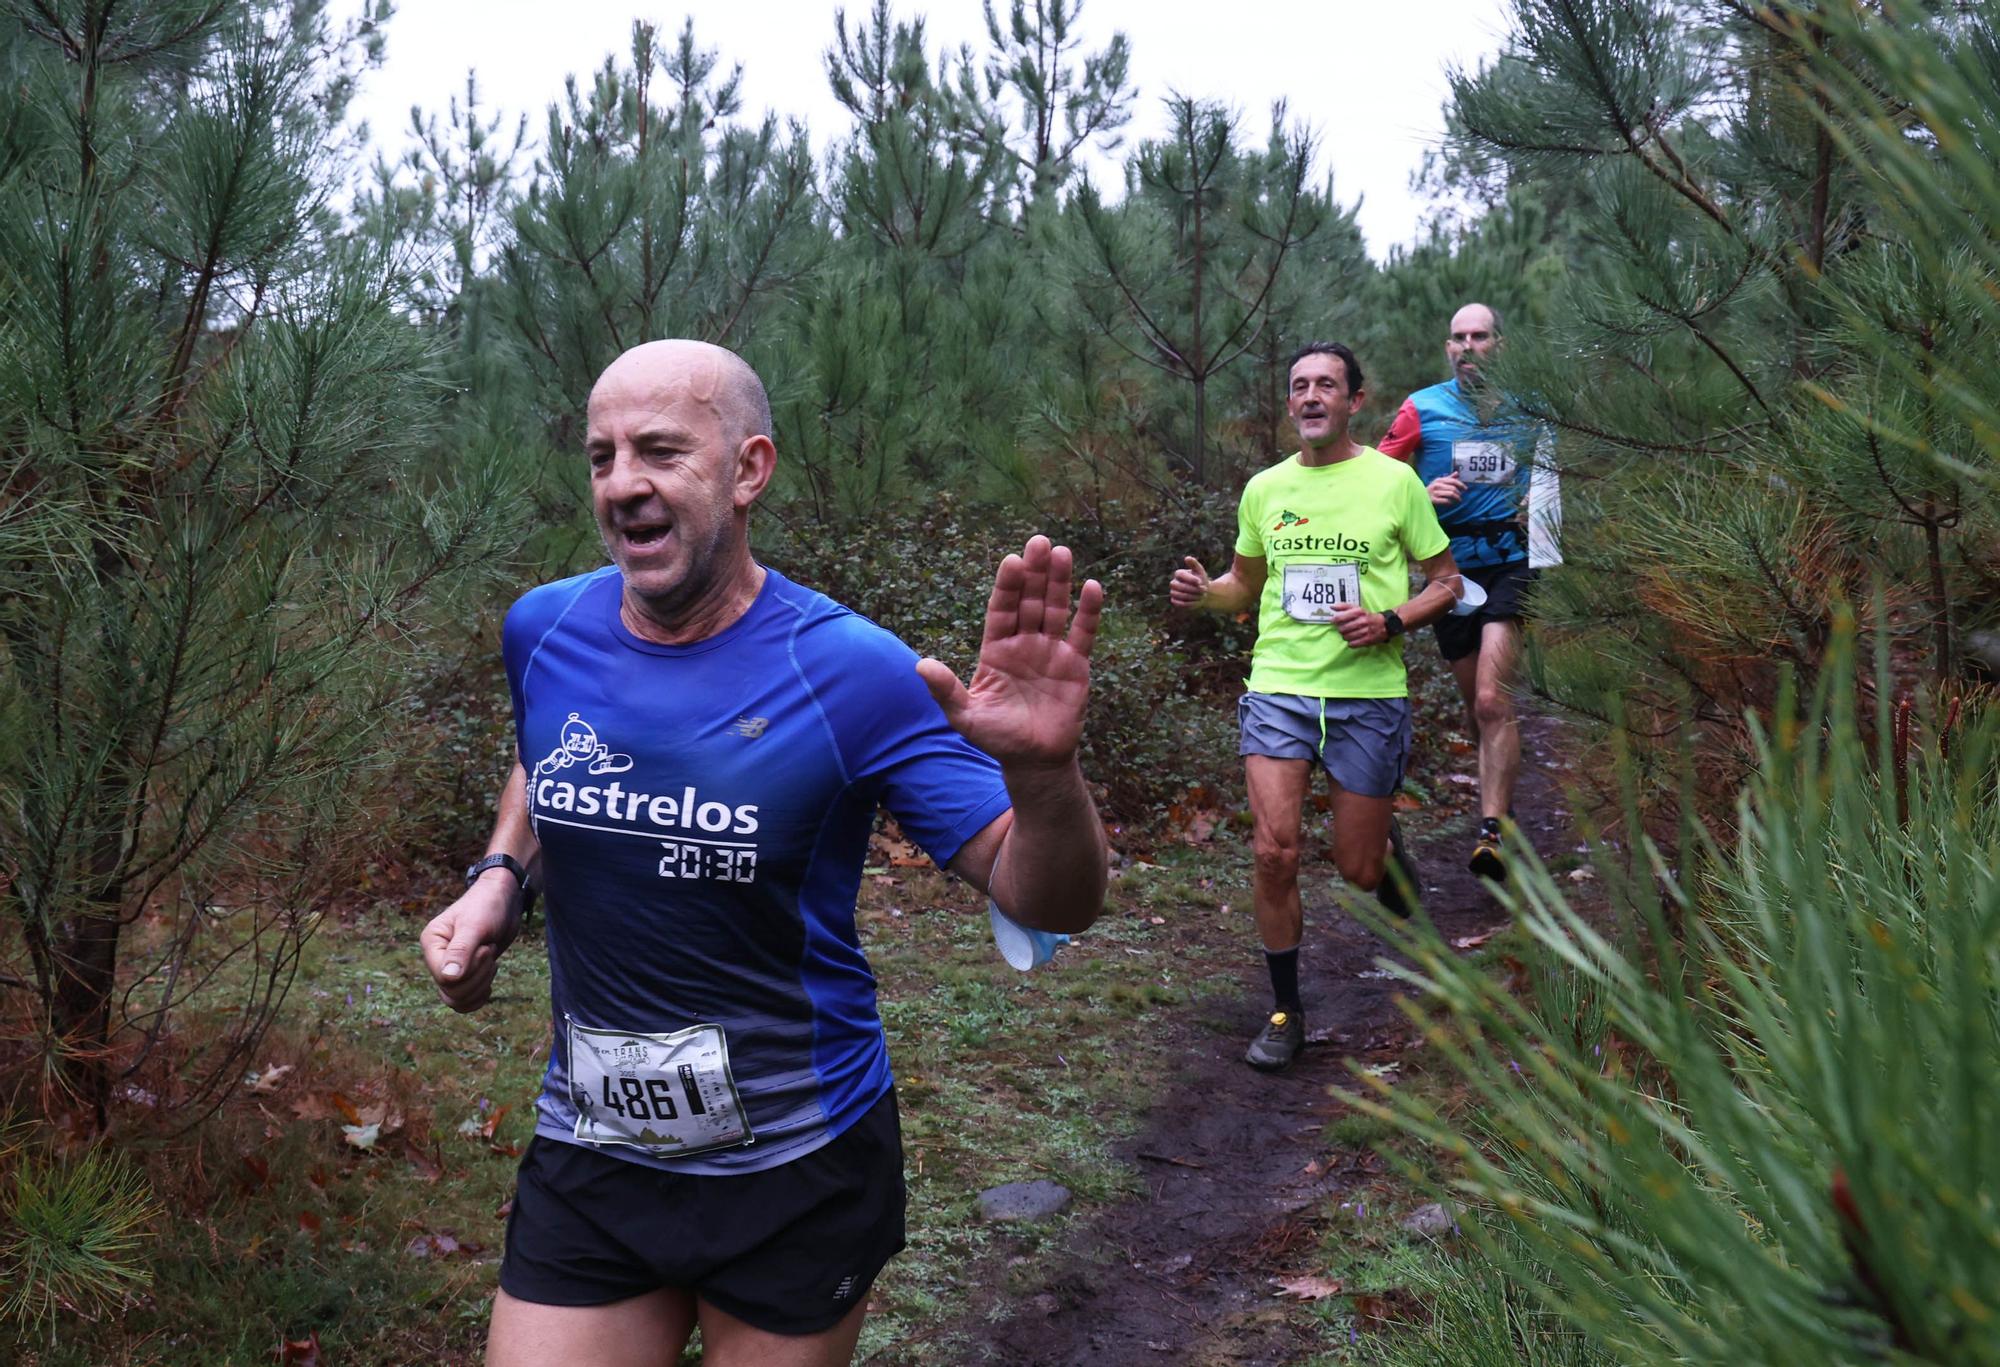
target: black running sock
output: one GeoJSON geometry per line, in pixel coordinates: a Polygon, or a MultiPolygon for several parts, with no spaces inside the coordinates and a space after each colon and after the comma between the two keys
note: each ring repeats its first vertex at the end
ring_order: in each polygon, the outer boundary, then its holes
{"type": "Polygon", "coordinates": [[[1412,914],[1412,907],[1397,880],[1394,864],[1384,870],[1383,877],[1374,894],[1380,904],[1397,917],[1407,920],[1412,914]]]}
{"type": "Polygon", "coordinates": [[[1501,819],[1496,817],[1484,817],[1481,824],[1481,837],[1491,838],[1497,842],[1502,836],[1502,826],[1501,819]]]}
{"type": "Polygon", "coordinates": [[[1300,1009],[1298,979],[1299,947],[1283,951],[1265,951],[1267,964],[1273,987],[1275,1005],[1278,1010],[1298,1013],[1300,1009]]]}

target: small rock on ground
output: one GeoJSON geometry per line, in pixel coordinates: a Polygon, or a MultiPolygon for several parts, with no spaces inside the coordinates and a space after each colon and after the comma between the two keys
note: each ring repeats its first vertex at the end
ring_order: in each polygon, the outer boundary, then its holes
{"type": "Polygon", "coordinates": [[[1071,1201],[1071,1192],[1065,1187],[1052,1181],[1037,1180],[1000,1185],[982,1192],[978,1198],[982,1216],[989,1221],[1032,1220],[1049,1218],[1066,1209],[1071,1201]]]}
{"type": "Polygon", "coordinates": [[[1456,1232],[1457,1226],[1454,1216],[1442,1204],[1430,1203],[1417,1209],[1402,1221],[1403,1228],[1426,1237],[1441,1238],[1456,1232]]]}

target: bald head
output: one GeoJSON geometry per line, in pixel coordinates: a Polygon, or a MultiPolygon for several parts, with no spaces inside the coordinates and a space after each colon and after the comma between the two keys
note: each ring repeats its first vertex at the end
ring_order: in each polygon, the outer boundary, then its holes
{"type": "Polygon", "coordinates": [[[1481,383],[1480,364],[1492,355],[1500,340],[1500,326],[1496,311],[1486,304],[1474,302],[1462,306],[1452,315],[1445,347],[1446,354],[1456,376],[1461,382],[1474,384],[1481,383]]]}
{"type": "Polygon", "coordinates": [[[1461,307],[1453,316],[1450,323],[1450,332],[1455,334],[1465,331],[1483,331],[1497,338],[1501,333],[1500,321],[1497,311],[1487,304],[1479,302],[1469,302],[1461,307]]]}
{"type": "Polygon", "coordinates": [[[598,378],[589,400],[594,409],[605,396],[674,395],[686,397],[713,410],[732,447],[754,436],[770,437],[773,423],[766,390],[755,371],[736,353],[710,343],[689,339],[663,339],[634,346],[615,359],[598,378]]]}

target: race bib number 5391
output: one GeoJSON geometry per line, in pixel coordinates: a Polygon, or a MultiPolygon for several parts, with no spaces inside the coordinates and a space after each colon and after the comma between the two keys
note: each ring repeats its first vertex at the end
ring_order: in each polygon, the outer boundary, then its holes
{"type": "Polygon", "coordinates": [[[633,1147],[660,1157],[679,1156],[748,1143],[753,1139],[730,1068],[726,1036],[721,1026],[704,1024],[666,1035],[586,1028],[569,1019],[569,1083],[577,1115],[574,1136],[585,1143],[633,1147]]]}
{"type": "Polygon", "coordinates": [[[1462,440],[1453,442],[1453,471],[1465,484],[1507,484],[1514,480],[1517,468],[1512,449],[1500,442],[1462,440]]]}

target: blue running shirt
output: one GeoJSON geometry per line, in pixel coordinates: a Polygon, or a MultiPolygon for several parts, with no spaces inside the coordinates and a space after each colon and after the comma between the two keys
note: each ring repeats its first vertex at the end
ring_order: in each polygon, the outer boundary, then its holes
{"type": "Polygon", "coordinates": [[[872,975],[856,936],[854,905],[875,808],[885,806],[940,866],[1010,805],[997,764],[953,732],[913,668],[917,656],[888,631],[771,570],[747,613],[716,636],[684,646],[656,644],[633,635],[619,619],[622,577],[611,567],[529,591],[509,611],[502,640],[531,815],[543,858],[555,1041],[538,1106],[537,1135],[576,1143],[568,1028],[654,1034],[719,1024],[753,1142],[681,1157],[612,1144],[602,1152],[673,1171],[723,1175],[771,1168],[823,1146],[866,1112],[892,1083],[872,975]]]}
{"type": "Polygon", "coordinates": [[[1409,395],[1378,447],[1385,454],[1411,460],[1423,484],[1457,472],[1467,485],[1457,502],[1437,508],[1439,522],[1452,538],[1451,551],[1459,568],[1486,568],[1526,560],[1538,565],[1559,563],[1552,528],[1559,519],[1553,461],[1554,435],[1550,428],[1527,417],[1509,402],[1489,417],[1482,417],[1456,378],[1409,395]],[[1539,556],[1531,544],[1530,529],[1540,527],[1548,549],[1539,556]]]}

